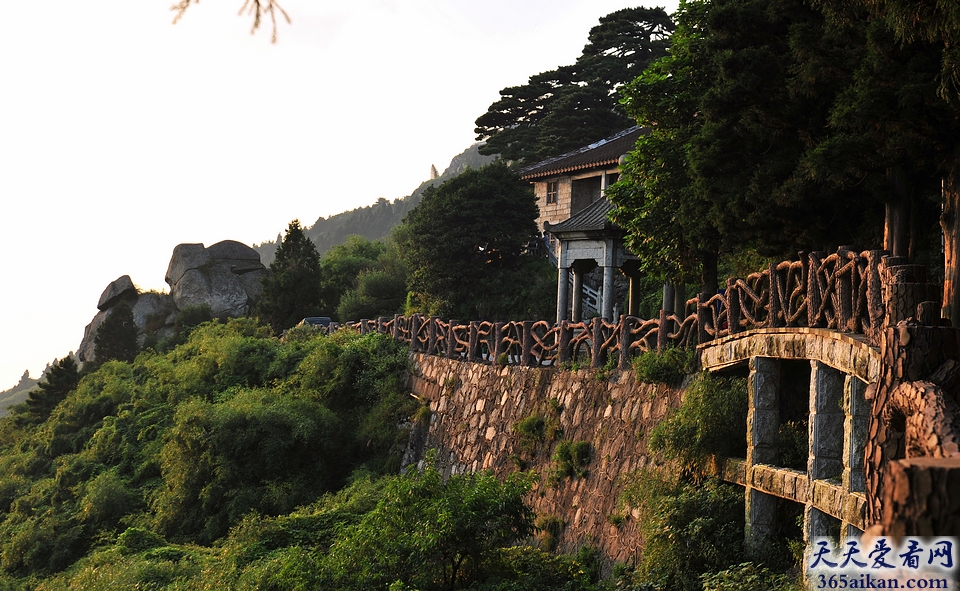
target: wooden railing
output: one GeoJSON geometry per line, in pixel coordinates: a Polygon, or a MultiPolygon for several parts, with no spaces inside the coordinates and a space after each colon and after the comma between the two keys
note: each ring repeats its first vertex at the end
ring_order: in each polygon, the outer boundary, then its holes
{"type": "Polygon", "coordinates": [[[503,322],[445,320],[421,315],[385,317],[348,323],[342,327],[363,333],[380,331],[409,344],[411,351],[466,361],[534,366],[587,366],[599,369],[615,358],[617,366],[626,370],[634,353],[671,346],[690,347],[754,328],[817,327],[867,335],[872,340],[878,337],[880,327],[904,319],[895,311],[915,309],[920,300],[929,299],[935,290],[923,282],[922,269],[878,250],[859,252],[843,247],[828,256],[818,252],[800,253],[799,260],[782,262],[745,278],[730,278],[721,293],[690,298],[678,315],[661,310],[658,318],[646,320],[626,315],[614,323],[598,318],[580,322],[515,321],[503,322]],[[910,291],[917,302],[891,306],[891,295],[901,287],[922,286],[910,291]]]}

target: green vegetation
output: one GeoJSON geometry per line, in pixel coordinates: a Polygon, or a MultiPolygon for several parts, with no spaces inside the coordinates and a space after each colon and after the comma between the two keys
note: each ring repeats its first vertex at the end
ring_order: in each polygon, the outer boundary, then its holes
{"type": "Polygon", "coordinates": [[[321,276],[320,257],[313,243],[305,236],[298,220],[292,220],[270,266],[270,274],[262,280],[263,288],[257,306],[257,314],[272,327],[274,334],[279,334],[284,330],[293,326],[305,317],[318,315],[321,307],[321,276]]]}
{"type": "Polygon", "coordinates": [[[553,463],[549,471],[548,478],[549,483],[555,485],[565,478],[586,478],[588,474],[586,467],[590,460],[591,446],[589,442],[583,441],[572,442],[568,441],[560,441],[556,447],[552,459],[553,463]]]}
{"type": "Polygon", "coordinates": [[[633,366],[639,381],[650,383],[658,383],[670,385],[677,385],[686,375],[692,371],[695,358],[695,351],[691,349],[685,349],[671,346],[659,351],[655,350],[650,350],[642,353],[633,360],[633,366]]]}
{"type": "Polygon", "coordinates": [[[517,161],[524,166],[586,145],[629,127],[632,123],[618,103],[618,87],[632,80],[653,61],[666,55],[669,34],[675,28],[664,8],[639,8],[618,10],[601,18],[599,24],[591,29],[588,42],[575,64],[531,76],[526,84],[500,90],[501,98],[476,120],[477,139],[487,141],[479,150],[485,154],[499,154],[503,159],[517,161]]]}
{"type": "Polygon", "coordinates": [[[44,421],[58,404],[77,387],[80,379],[80,372],[76,362],[68,356],[58,360],[54,360],[53,364],[49,367],[43,379],[38,382],[37,388],[29,392],[26,399],[22,404],[11,407],[10,411],[16,416],[15,421],[18,425],[37,424],[44,421]]]}
{"type": "Polygon", "coordinates": [[[775,573],[764,567],[754,563],[746,562],[716,573],[704,573],[701,577],[703,584],[703,591],[754,591],[760,589],[767,591],[802,591],[803,587],[799,581],[786,575],[775,573]]]}
{"type": "Polygon", "coordinates": [[[742,378],[729,378],[715,377],[705,372],[700,374],[687,390],[681,407],[673,412],[653,429],[649,438],[650,449],[660,452],[667,458],[678,460],[685,469],[697,471],[712,454],[733,457],[744,457],[746,448],[746,427],[747,399],[746,380],[742,378]]]}
{"type": "Polygon", "coordinates": [[[510,320],[547,318],[554,314],[556,271],[546,260],[521,254],[526,245],[538,235],[534,222],[538,214],[536,201],[530,188],[502,163],[495,163],[478,170],[470,170],[425,192],[420,204],[405,220],[398,246],[409,271],[407,283],[411,296],[407,310],[461,319],[510,320]]]}
{"type": "Polygon", "coordinates": [[[94,359],[96,364],[102,364],[111,360],[132,361],[139,351],[139,346],[137,340],[138,330],[135,324],[132,309],[127,302],[121,302],[109,310],[106,317],[98,328],[94,341],[94,359]]]}
{"type": "Polygon", "coordinates": [[[621,495],[621,502],[639,510],[641,514],[637,521],[644,541],[644,551],[635,571],[629,576],[633,584],[641,589],[701,591],[700,574],[720,571],[743,561],[744,496],[741,488],[711,479],[694,481],[669,474],[666,470],[646,469],[632,474],[621,495]]]}

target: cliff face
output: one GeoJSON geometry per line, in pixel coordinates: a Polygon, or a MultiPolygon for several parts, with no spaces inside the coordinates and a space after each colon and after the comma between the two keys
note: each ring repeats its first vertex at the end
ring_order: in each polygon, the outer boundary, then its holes
{"type": "Polygon", "coordinates": [[[574,551],[587,542],[599,548],[608,561],[623,562],[633,559],[641,545],[634,514],[617,503],[626,475],[649,464],[645,435],[681,401],[681,389],[637,382],[632,372],[613,371],[605,374],[591,370],[569,371],[513,366],[502,367],[462,362],[416,354],[414,358],[413,393],[429,402],[433,414],[428,430],[414,435],[406,462],[411,463],[422,460],[427,450],[434,450],[446,474],[489,469],[502,477],[521,468],[534,470],[541,478],[528,499],[539,516],[555,516],[564,522],[557,540],[559,550],[574,551]],[[586,476],[551,477],[559,466],[552,456],[561,441],[589,442],[589,460],[582,468],[586,476]],[[559,431],[535,444],[517,428],[518,421],[537,415],[559,431]]]}

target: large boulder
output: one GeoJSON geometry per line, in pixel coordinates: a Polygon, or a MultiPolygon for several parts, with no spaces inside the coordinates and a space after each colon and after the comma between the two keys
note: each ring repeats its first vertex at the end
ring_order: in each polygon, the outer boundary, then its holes
{"type": "Polygon", "coordinates": [[[174,300],[169,294],[164,294],[149,292],[140,295],[132,307],[134,322],[140,332],[155,332],[165,325],[170,315],[176,311],[174,300]]]}
{"type": "Polygon", "coordinates": [[[77,350],[77,358],[81,363],[86,362],[93,361],[95,357],[95,337],[100,326],[110,313],[109,309],[97,313],[89,324],[85,327],[83,339],[77,350]]]}
{"type": "Polygon", "coordinates": [[[248,246],[232,240],[225,240],[207,248],[200,244],[181,244],[175,248],[166,275],[176,307],[181,310],[189,306],[208,305],[214,317],[247,315],[261,292],[260,281],[267,272],[257,252],[248,246]]]}
{"type": "Polygon", "coordinates": [[[123,275],[109,284],[103,292],[97,306],[100,311],[105,311],[125,299],[131,300],[136,299],[138,292],[129,275],[123,275]]]}

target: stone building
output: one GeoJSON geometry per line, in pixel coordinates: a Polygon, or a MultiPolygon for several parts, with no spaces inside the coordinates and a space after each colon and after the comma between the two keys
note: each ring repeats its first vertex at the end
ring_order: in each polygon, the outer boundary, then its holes
{"type": "Polygon", "coordinates": [[[583,313],[583,288],[585,275],[598,268],[602,270],[602,275],[597,313],[607,320],[615,320],[614,278],[617,270],[631,279],[629,313],[636,313],[636,295],[634,287],[636,260],[623,246],[623,231],[606,218],[612,206],[605,198],[606,188],[619,177],[619,167],[624,155],[633,148],[638,138],[647,131],[636,126],[587,146],[538,163],[520,171],[521,178],[533,184],[539,207],[538,226],[543,230],[551,252],[558,265],[558,289],[557,320],[581,321],[583,313]]]}

